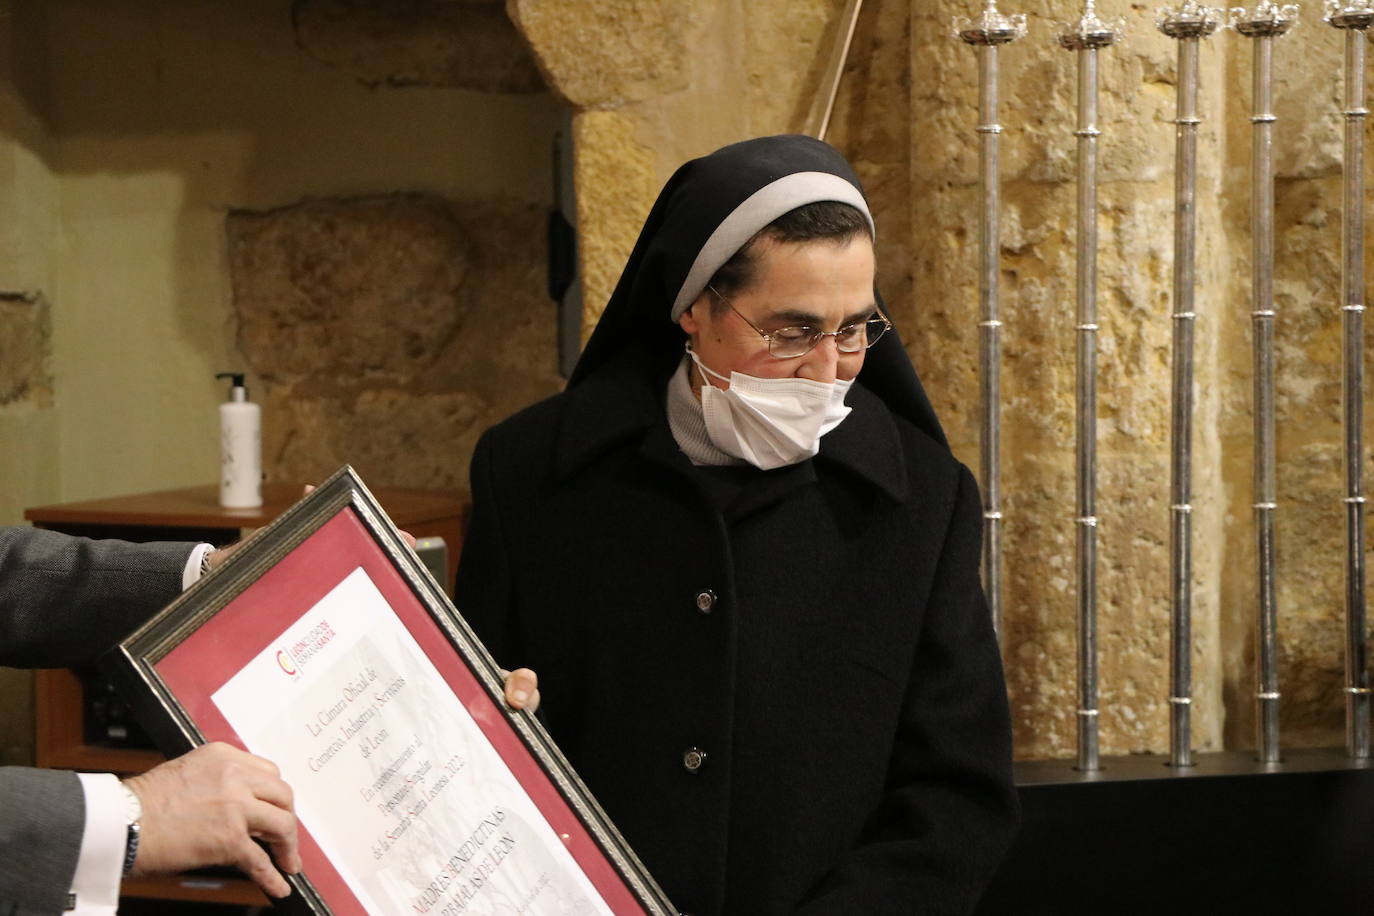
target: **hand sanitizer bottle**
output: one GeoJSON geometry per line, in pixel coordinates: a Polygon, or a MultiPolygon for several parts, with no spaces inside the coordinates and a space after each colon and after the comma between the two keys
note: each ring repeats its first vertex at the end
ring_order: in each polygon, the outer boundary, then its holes
{"type": "Polygon", "coordinates": [[[243,373],[219,373],[217,379],[229,378],[231,382],[229,400],[219,406],[221,438],[221,459],[220,504],[227,508],[255,508],[262,505],[261,486],[262,476],[261,453],[261,409],[258,404],[249,402],[243,373]]]}

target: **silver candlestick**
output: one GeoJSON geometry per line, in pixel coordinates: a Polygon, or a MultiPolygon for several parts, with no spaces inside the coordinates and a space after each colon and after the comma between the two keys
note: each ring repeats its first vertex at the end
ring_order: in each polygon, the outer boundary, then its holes
{"type": "Polygon", "coordinates": [[[1000,638],[1002,628],[1000,448],[1000,379],[1001,345],[998,301],[999,209],[999,135],[1003,128],[997,123],[998,95],[998,48],[1026,34],[1024,14],[1006,16],[997,11],[996,0],[987,0],[983,12],[975,19],[955,19],[956,36],[979,50],[979,121],[976,130],[980,136],[980,243],[979,252],[981,435],[980,444],[984,526],[982,568],[984,585],[994,626],[1000,638]]]}
{"type": "Polygon", "coordinates": [[[1252,280],[1254,463],[1254,508],[1256,531],[1258,596],[1256,620],[1257,671],[1256,682],[1257,757],[1263,763],[1276,763],[1280,759],[1275,527],[1277,502],[1275,478],[1274,285],[1274,205],[1272,137],[1276,117],[1273,112],[1272,59],[1273,40],[1290,30],[1298,18],[1297,4],[1281,5],[1265,0],[1252,10],[1234,9],[1232,24],[1238,33],[1254,40],[1252,67],[1252,280]]]}
{"type": "Polygon", "coordinates": [[[1179,7],[1160,10],[1156,27],[1178,42],[1173,298],[1171,523],[1171,696],[1170,763],[1175,766],[1192,766],[1191,731],[1191,565],[1191,476],[1194,360],[1195,214],[1198,70],[1200,40],[1210,36],[1222,22],[1221,11],[1188,0],[1179,7]]]}
{"type": "Polygon", "coordinates": [[[1085,0],[1083,12],[1078,22],[1057,36],[1060,45],[1078,54],[1077,137],[1076,414],[1076,536],[1078,688],[1077,707],[1078,768],[1087,772],[1099,769],[1099,730],[1097,616],[1096,417],[1097,395],[1097,163],[1098,51],[1115,43],[1121,31],[1119,23],[1107,23],[1097,16],[1094,0],[1085,0]]]}
{"type": "Polygon", "coordinates": [[[1366,610],[1364,554],[1364,504],[1362,470],[1364,259],[1363,255],[1364,233],[1364,125],[1368,110],[1365,106],[1365,32],[1374,22],[1374,9],[1369,0],[1354,2],[1327,2],[1325,20],[1334,27],[1345,30],[1345,56],[1342,257],[1341,303],[1343,320],[1342,380],[1345,445],[1344,461],[1346,524],[1346,564],[1345,587],[1346,634],[1345,668],[1346,676],[1347,751],[1352,758],[1370,757],[1370,684],[1364,642],[1366,610]]]}

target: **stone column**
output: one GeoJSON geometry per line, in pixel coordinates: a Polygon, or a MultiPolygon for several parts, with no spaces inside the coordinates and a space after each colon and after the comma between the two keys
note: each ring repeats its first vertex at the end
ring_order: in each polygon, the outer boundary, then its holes
{"type": "Polygon", "coordinates": [[[574,108],[575,175],[585,310],[584,333],[589,333],[603,309],[659,189],[681,162],[746,137],[799,130],[820,73],[820,44],[831,36],[842,0],[792,0],[788,2],[741,0],[507,0],[507,11],[527,41],[550,86],[574,108]]]}

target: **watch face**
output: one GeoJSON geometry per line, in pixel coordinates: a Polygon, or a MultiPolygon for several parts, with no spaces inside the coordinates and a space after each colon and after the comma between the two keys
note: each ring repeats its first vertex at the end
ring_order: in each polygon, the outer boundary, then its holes
{"type": "Polygon", "coordinates": [[[142,809],[140,800],[136,793],[121,781],[120,786],[124,793],[125,799],[125,806],[126,822],[131,825],[137,824],[141,821],[142,809]]]}

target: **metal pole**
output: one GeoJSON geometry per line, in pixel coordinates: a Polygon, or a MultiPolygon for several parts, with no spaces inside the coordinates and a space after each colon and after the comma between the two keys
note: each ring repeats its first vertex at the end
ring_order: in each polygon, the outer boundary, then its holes
{"type": "Polygon", "coordinates": [[[1194,361],[1195,211],[1198,69],[1200,40],[1210,35],[1220,23],[1220,12],[1188,0],[1180,7],[1161,11],[1157,24],[1161,32],[1178,41],[1178,60],[1173,291],[1171,525],[1171,695],[1170,761],[1173,766],[1192,766],[1191,729],[1191,489],[1192,430],[1194,361]]]}
{"type": "Polygon", "coordinates": [[[980,261],[979,265],[980,325],[980,364],[982,423],[980,443],[984,525],[982,568],[984,586],[996,631],[1000,639],[1002,624],[1001,567],[1000,425],[1000,377],[1001,347],[998,303],[999,239],[999,199],[998,136],[1003,128],[997,123],[998,93],[998,47],[1025,34],[1025,15],[1005,16],[997,12],[995,0],[988,0],[979,19],[954,23],[959,38],[978,49],[980,99],[978,132],[980,136],[980,261]]]}
{"type": "Polygon", "coordinates": [[[843,12],[835,42],[830,51],[830,55],[822,79],[821,88],[813,102],[812,109],[808,115],[804,132],[824,141],[826,135],[851,45],[863,0],[848,0],[847,7],[843,12]]]}
{"type": "Polygon", "coordinates": [[[1241,10],[1234,26],[1240,34],[1254,39],[1252,70],[1252,319],[1253,331],[1254,505],[1257,552],[1258,605],[1255,631],[1257,650],[1256,700],[1256,748],[1259,761],[1273,764],[1280,760],[1275,539],[1276,486],[1275,481],[1274,330],[1273,268],[1274,264],[1274,208],[1272,142],[1273,125],[1272,52],[1274,38],[1287,32],[1297,19],[1297,5],[1280,6],[1267,0],[1251,11],[1241,10]]]}
{"type": "Polygon", "coordinates": [[[1364,551],[1364,504],[1362,470],[1364,261],[1363,256],[1364,232],[1364,152],[1363,135],[1365,116],[1365,32],[1374,22],[1374,7],[1364,0],[1354,3],[1328,2],[1325,18],[1330,25],[1345,30],[1345,59],[1342,263],[1343,356],[1342,361],[1343,418],[1345,435],[1344,472],[1346,488],[1346,549],[1345,602],[1346,619],[1345,684],[1347,751],[1352,758],[1370,757],[1370,684],[1364,642],[1366,610],[1364,551]]]}
{"type": "Polygon", "coordinates": [[[1096,264],[1097,252],[1097,154],[1098,50],[1114,43],[1119,32],[1096,16],[1095,0],[1085,0],[1083,14],[1074,27],[1058,36],[1060,45],[1078,54],[1077,188],[1076,367],[1076,533],[1078,688],[1077,719],[1078,770],[1091,771],[1099,770],[1099,727],[1097,620],[1096,415],[1097,347],[1096,264]]]}

